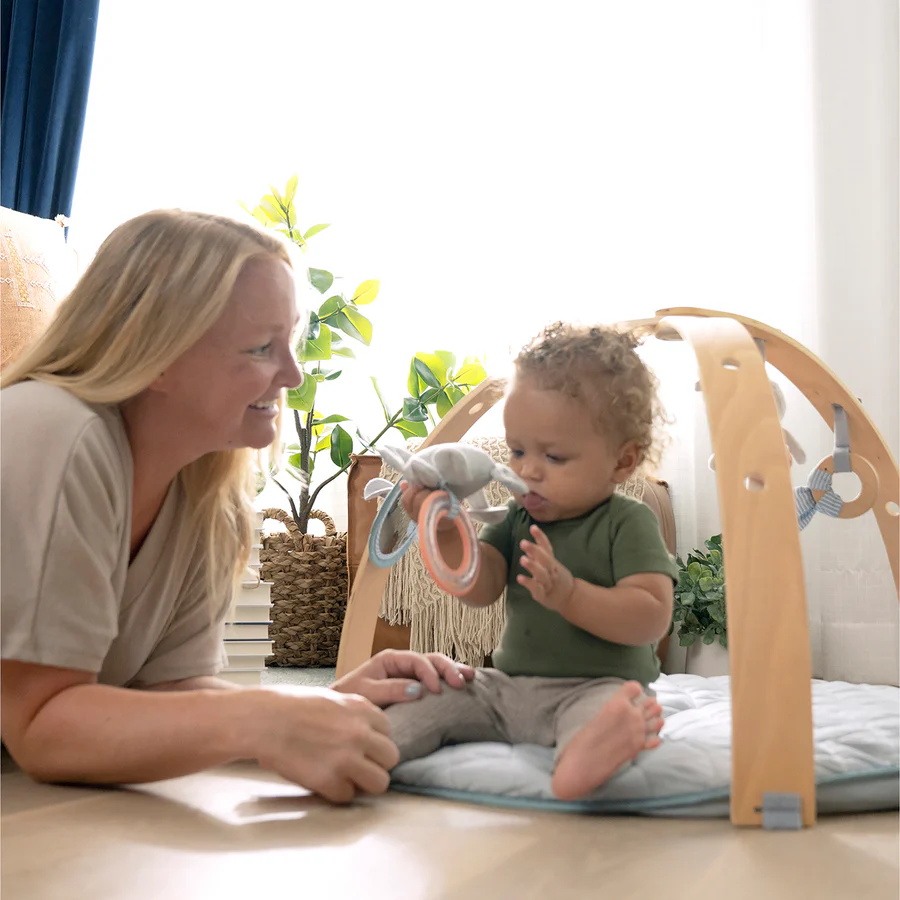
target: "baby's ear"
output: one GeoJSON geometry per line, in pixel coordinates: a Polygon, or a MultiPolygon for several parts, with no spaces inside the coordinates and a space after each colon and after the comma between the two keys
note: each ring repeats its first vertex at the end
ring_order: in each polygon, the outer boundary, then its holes
{"type": "Polygon", "coordinates": [[[617,483],[623,483],[631,476],[642,460],[642,455],[638,444],[634,441],[628,441],[619,448],[617,464],[613,474],[613,480],[617,483]]]}

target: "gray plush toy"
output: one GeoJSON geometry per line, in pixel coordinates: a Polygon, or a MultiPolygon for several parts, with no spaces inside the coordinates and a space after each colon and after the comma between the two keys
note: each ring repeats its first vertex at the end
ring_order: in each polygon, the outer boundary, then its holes
{"type": "MultiPolygon", "coordinates": [[[[794,436],[787,429],[782,426],[783,436],[790,458],[802,465],[806,460],[805,452],[794,436]]],[[[779,420],[783,420],[786,410],[786,401],[783,391],[775,381],[769,381],[774,397],[779,420]]],[[[715,454],[709,456],[708,465],[711,470],[715,471],[715,454]]],[[[695,390],[702,391],[698,381],[695,386],[695,390]]]]}
{"type": "MultiPolygon", "coordinates": [[[[499,481],[514,494],[526,494],[528,488],[509,467],[498,463],[485,451],[473,445],[458,443],[446,443],[432,446],[415,453],[403,448],[383,446],[378,451],[384,460],[393,468],[399,471],[407,482],[414,486],[448,490],[460,501],[467,499],[471,518],[488,524],[504,520],[508,507],[489,507],[484,488],[493,480],[499,481]]],[[[367,483],[364,490],[364,498],[385,497],[395,485],[385,478],[374,478],[367,483]]]]}

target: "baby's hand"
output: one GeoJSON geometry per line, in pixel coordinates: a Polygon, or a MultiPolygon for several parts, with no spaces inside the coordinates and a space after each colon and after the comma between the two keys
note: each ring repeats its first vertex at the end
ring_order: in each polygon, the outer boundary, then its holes
{"type": "Polygon", "coordinates": [[[535,542],[523,540],[520,545],[525,554],[521,559],[521,563],[531,574],[530,578],[521,574],[517,576],[518,583],[526,587],[537,602],[549,609],[565,614],[564,610],[568,604],[574,589],[574,578],[569,570],[555,559],[551,545],[546,536],[537,525],[533,525],[530,530],[535,542]]]}
{"type": "MultiPolygon", "coordinates": [[[[401,503],[405,511],[412,521],[417,522],[423,504],[429,495],[434,491],[430,488],[411,485],[405,480],[400,482],[401,503]]],[[[449,518],[445,517],[438,523],[438,531],[442,532],[455,528],[449,518]]]]}

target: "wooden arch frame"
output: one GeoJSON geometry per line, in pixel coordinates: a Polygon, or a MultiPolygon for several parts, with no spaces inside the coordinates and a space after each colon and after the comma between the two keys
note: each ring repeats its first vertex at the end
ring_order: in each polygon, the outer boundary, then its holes
{"type": "MultiPolygon", "coordinates": [[[[788,378],[809,400],[833,430],[833,404],[840,404],[847,413],[852,456],[867,464],[869,494],[875,493],[872,507],[889,559],[896,587],[900,588],[900,517],[900,475],[890,450],[857,399],[820,359],[788,336],[759,322],[725,312],[693,308],[659,310],[654,318],[625,323],[621,327],[646,326],[658,339],[687,341],[697,357],[716,465],[726,570],[732,704],[732,770],[731,821],[737,825],[761,826],[764,793],[786,793],[799,798],[803,825],[814,825],[816,817],[811,698],[811,657],[801,551],[789,470],[777,411],[756,339],[765,341],[766,360],[788,378]]],[[[389,570],[372,566],[365,551],[347,608],[336,672],[341,677],[370,657],[376,621],[389,570]]],[[[461,400],[428,436],[421,447],[460,440],[471,426],[503,396],[503,382],[489,378],[461,400]]]]}

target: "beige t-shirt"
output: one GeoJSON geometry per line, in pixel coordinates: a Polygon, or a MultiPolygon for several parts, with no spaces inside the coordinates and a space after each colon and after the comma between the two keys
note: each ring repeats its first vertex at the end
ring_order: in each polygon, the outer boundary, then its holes
{"type": "Polygon", "coordinates": [[[129,564],[133,482],[132,455],[118,407],[86,404],[65,390],[37,382],[23,382],[0,391],[0,602],[0,654],[2,658],[98,673],[99,683],[117,686],[138,686],[217,673],[224,663],[223,623],[231,598],[209,602],[203,552],[189,522],[183,489],[176,478],[159,514],[134,560],[129,564]]]}

